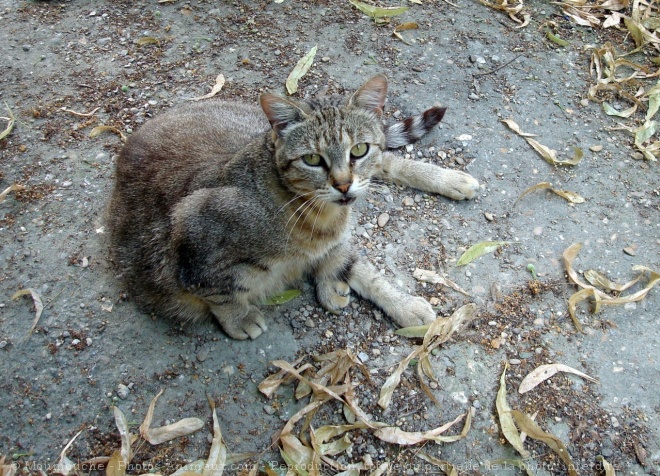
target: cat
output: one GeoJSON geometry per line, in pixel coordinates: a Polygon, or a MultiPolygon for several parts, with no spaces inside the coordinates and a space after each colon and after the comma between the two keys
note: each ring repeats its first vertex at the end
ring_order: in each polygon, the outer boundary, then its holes
{"type": "Polygon", "coordinates": [[[446,110],[438,107],[385,127],[382,119],[388,84],[384,74],[369,79],[350,97],[331,96],[300,101],[265,93],[260,96],[260,107],[235,102],[216,100],[180,107],[148,121],[128,139],[117,160],[115,184],[107,211],[112,257],[121,269],[133,296],[143,308],[184,321],[196,321],[213,315],[227,335],[236,339],[256,338],[268,328],[259,304],[308,275],[315,281],[318,302],[329,312],[338,313],[349,303],[350,290],[375,303],[399,326],[423,325],[437,318],[430,304],[395,287],[367,261],[352,250],[349,242],[353,202],[367,193],[376,179],[391,181],[460,200],[472,198],[478,189],[478,181],[466,173],[398,157],[389,150],[417,141],[441,120],[446,110]]]}

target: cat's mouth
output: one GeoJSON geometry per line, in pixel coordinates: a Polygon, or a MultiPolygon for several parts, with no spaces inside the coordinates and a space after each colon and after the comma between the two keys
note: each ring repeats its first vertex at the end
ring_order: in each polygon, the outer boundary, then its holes
{"type": "Polygon", "coordinates": [[[343,197],[343,198],[336,200],[335,203],[339,203],[338,204],[343,206],[352,204],[356,199],[356,197],[343,197]]]}

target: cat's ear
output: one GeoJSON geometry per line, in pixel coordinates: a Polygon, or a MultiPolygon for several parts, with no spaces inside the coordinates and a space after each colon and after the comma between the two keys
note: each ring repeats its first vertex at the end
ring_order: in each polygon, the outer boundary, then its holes
{"type": "Polygon", "coordinates": [[[388,87],[387,78],[385,75],[380,74],[373,77],[361,86],[359,90],[355,92],[349,100],[349,104],[366,109],[375,113],[379,116],[382,115],[388,87]]]}
{"type": "Polygon", "coordinates": [[[296,105],[292,102],[269,93],[265,93],[260,96],[260,103],[263,111],[270,123],[272,128],[278,135],[282,135],[283,131],[288,127],[293,124],[303,121],[307,115],[296,105]]]}

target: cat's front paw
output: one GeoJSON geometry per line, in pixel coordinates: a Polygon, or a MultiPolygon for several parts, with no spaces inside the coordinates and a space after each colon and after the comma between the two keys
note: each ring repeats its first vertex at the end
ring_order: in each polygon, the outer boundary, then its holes
{"type": "Polygon", "coordinates": [[[246,313],[241,317],[234,313],[222,315],[215,314],[217,319],[225,332],[231,337],[238,340],[244,340],[248,338],[255,339],[261,335],[267,328],[263,314],[260,309],[255,306],[249,306],[246,313]]]}
{"type": "Polygon", "coordinates": [[[340,281],[324,280],[317,283],[317,297],[321,305],[329,312],[337,314],[345,307],[349,304],[350,287],[347,283],[340,281]]]}
{"type": "Polygon", "coordinates": [[[471,175],[461,171],[451,170],[447,170],[448,174],[447,181],[447,188],[442,194],[456,200],[472,199],[475,196],[479,189],[479,182],[473,177],[471,175]]]}
{"type": "Polygon", "coordinates": [[[401,327],[406,327],[423,325],[432,323],[437,318],[436,313],[429,302],[422,298],[410,296],[410,298],[403,301],[399,310],[395,315],[391,316],[395,323],[401,327]]]}

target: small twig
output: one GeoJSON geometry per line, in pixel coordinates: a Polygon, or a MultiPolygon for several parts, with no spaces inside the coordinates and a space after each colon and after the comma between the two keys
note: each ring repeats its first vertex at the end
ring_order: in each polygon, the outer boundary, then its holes
{"type": "Polygon", "coordinates": [[[521,53],[506,63],[490,71],[489,71],[482,73],[473,73],[473,76],[483,76],[487,75],[492,74],[504,68],[512,63],[525,54],[521,53]]]}
{"type": "Polygon", "coordinates": [[[460,7],[456,4],[455,4],[448,0],[442,0],[446,3],[454,7],[458,8],[460,7]]]}

